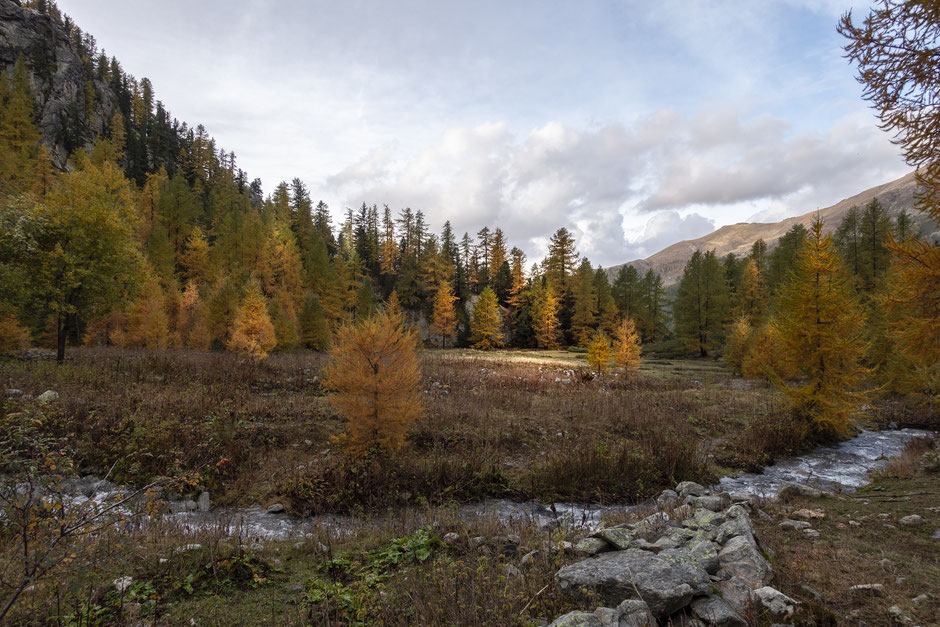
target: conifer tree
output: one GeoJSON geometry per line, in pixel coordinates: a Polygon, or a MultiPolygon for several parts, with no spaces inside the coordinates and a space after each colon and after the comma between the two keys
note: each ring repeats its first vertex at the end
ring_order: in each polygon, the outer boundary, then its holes
{"type": "Polygon", "coordinates": [[[456,332],[457,324],[456,314],[453,303],[457,300],[453,293],[451,286],[448,282],[441,282],[438,286],[434,300],[432,313],[431,330],[436,334],[441,336],[441,347],[446,348],[447,338],[456,332]]]}
{"type": "Polygon", "coordinates": [[[13,195],[27,190],[30,186],[36,169],[39,144],[39,134],[34,122],[34,102],[31,92],[28,71],[22,57],[18,57],[10,77],[5,71],[0,78],[0,198],[13,195]]]}
{"type": "Polygon", "coordinates": [[[755,322],[762,317],[766,308],[768,295],[764,281],[758,269],[757,263],[752,259],[748,259],[744,266],[736,297],[737,302],[734,312],[738,317],[746,317],[749,322],[755,322]]]}
{"type": "Polygon", "coordinates": [[[571,335],[574,342],[582,346],[587,346],[591,340],[596,323],[595,318],[597,311],[597,298],[594,286],[594,273],[589,261],[584,259],[578,269],[575,281],[574,308],[571,323],[571,335]]]}
{"type": "Polygon", "coordinates": [[[778,301],[778,314],[775,322],[784,351],[809,380],[787,384],[784,391],[797,414],[811,421],[820,432],[844,435],[848,434],[851,417],[857,412],[864,395],[856,390],[869,372],[860,363],[867,349],[863,334],[865,317],[855,298],[846,273],[834,249],[831,236],[822,234],[823,224],[818,218],[813,224],[806,245],[800,253],[793,276],[783,288],[778,301]]]}
{"type": "Polygon", "coordinates": [[[489,288],[484,288],[480,295],[474,308],[471,326],[471,335],[470,339],[472,347],[481,350],[490,350],[502,345],[503,341],[499,308],[495,293],[489,288]]]}
{"type": "Polygon", "coordinates": [[[704,254],[697,250],[687,264],[678,289],[675,304],[676,331],[685,346],[703,357],[722,344],[724,327],[729,313],[728,289],[721,266],[713,251],[709,251],[704,254]]]}
{"type": "Polygon", "coordinates": [[[616,303],[621,316],[636,319],[640,317],[641,281],[639,274],[635,267],[628,265],[623,265],[619,270],[616,278],[612,287],[612,294],[616,303]]]}
{"type": "Polygon", "coordinates": [[[518,298],[520,294],[526,286],[525,267],[526,257],[522,250],[514,246],[510,252],[511,260],[511,265],[512,285],[510,291],[510,303],[514,306],[518,304],[518,298]]]}
{"type": "Polygon", "coordinates": [[[206,284],[209,280],[209,244],[202,229],[198,226],[194,226],[189,235],[181,260],[184,271],[184,277],[198,285],[206,284]]]}
{"type": "Polygon", "coordinates": [[[598,330],[593,336],[588,345],[587,359],[589,364],[596,373],[600,374],[604,374],[609,366],[611,358],[611,344],[609,338],[603,333],[598,330]]]}
{"type": "Polygon", "coordinates": [[[384,313],[362,321],[355,325],[345,325],[338,332],[335,345],[331,352],[331,362],[324,372],[324,386],[330,391],[329,401],[348,422],[343,439],[348,454],[360,456],[373,449],[395,451],[403,446],[408,427],[421,415],[420,376],[416,353],[417,337],[413,332],[405,330],[401,324],[384,313]]]}
{"type": "Polygon", "coordinates": [[[733,371],[739,374],[742,372],[742,366],[749,349],[749,345],[753,334],[753,330],[750,317],[744,314],[739,314],[735,319],[728,332],[723,352],[723,360],[733,371]]]}
{"type": "Polygon", "coordinates": [[[371,282],[367,277],[361,282],[357,297],[356,308],[356,320],[362,320],[374,316],[377,311],[374,295],[371,282]]]}
{"type": "Polygon", "coordinates": [[[666,293],[661,276],[651,269],[642,277],[641,290],[643,295],[642,304],[643,309],[640,321],[644,339],[652,342],[658,340],[666,333],[667,327],[666,293]]]}
{"type": "Polygon", "coordinates": [[[249,287],[243,299],[234,319],[232,331],[227,347],[231,350],[246,354],[256,361],[263,360],[276,344],[275,330],[270,320],[265,301],[259,285],[253,282],[249,287]]]}
{"type": "Polygon", "coordinates": [[[796,376],[796,367],[791,358],[785,351],[778,329],[772,321],[767,321],[753,331],[752,337],[747,340],[746,352],[742,359],[741,366],[741,372],[744,377],[772,381],[788,380],[796,376]]]}
{"type": "Polygon", "coordinates": [[[392,290],[386,303],[385,308],[385,313],[389,318],[397,323],[401,323],[404,324],[404,317],[398,296],[396,291],[392,290]]]}
{"type": "Polygon", "coordinates": [[[124,346],[144,347],[150,349],[163,349],[167,348],[169,332],[169,323],[166,313],[163,291],[155,278],[151,277],[146,281],[140,297],[128,308],[127,323],[123,341],[124,346]]]}
{"type": "Polygon", "coordinates": [[[329,329],[319,297],[309,289],[305,295],[298,322],[300,330],[300,340],[303,347],[318,351],[324,351],[329,349],[331,341],[329,329]]]}
{"type": "Polygon", "coordinates": [[[181,300],[180,322],[178,326],[182,342],[185,347],[197,350],[208,350],[211,342],[205,306],[200,296],[198,285],[193,281],[189,281],[183,293],[181,300]]]}
{"type": "Polygon", "coordinates": [[[537,343],[539,347],[549,349],[559,347],[561,340],[561,329],[558,317],[559,303],[552,287],[544,287],[536,300],[533,324],[537,343]]]}
{"type": "Polygon", "coordinates": [[[623,369],[625,374],[629,374],[638,368],[641,362],[641,352],[640,339],[636,331],[635,325],[632,319],[628,318],[624,318],[618,326],[614,338],[614,362],[623,369]]]}
{"type": "Polygon", "coordinates": [[[575,273],[579,255],[575,247],[574,238],[566,228],[559,228],[550,239],[548,255],[545,262],[545,273],[548,284],[559,296],[563,297],[572,289],[570,283],[571,279],[575,273]]]}

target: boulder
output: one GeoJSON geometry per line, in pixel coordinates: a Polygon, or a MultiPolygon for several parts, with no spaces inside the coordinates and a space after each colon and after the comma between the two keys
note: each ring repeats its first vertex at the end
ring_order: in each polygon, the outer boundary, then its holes
{"type": "Polygon", "coordinates": [[[906,527],[914,527],[922,525],[924,522],[923,518],[920,515],[914,514],[907,516],[903,517],[898,521],[901,526],[906,527]]]}
{"type": "Polygon", "coordinates": [[[285,506],[281,503],[274,503],[266,508],[266,512],[269,514],[277,514],[285,512],[285,506]]]}
{"type": "Polygon", "coordinates": [[[717,495],[697,496],[691,496],[686,497],[683,503],[694,508],[701,508],[715,512],[723,511],[731,505],[731,498],[725,493],[721,493],[717,495]]]}
{"type": "Polygon", "coordinates": [[[770,586],[765,586],[754,591],[752,595],[758,605],[768,612],[776,617],[788,617],[793,615],[799,603],[781,592],[770,586]]]}
{"type": "Polygon", "coordinates": [[[600,540],[618,550],[625,550],[629,548],[632,542],[637,536],[636,532],[628,528],[609,528],[594,532],[588,537],[600,540]]]}
{"type": "Polygon", "coordinates": [[[697,598],[692,601],[691,607],[694,614],[709,625],[736,627],[747,627],[748,623],[741,617],[729,603],[720,597],[713,595],[697,598]]]}
{"type": "Polygon", "coordinates": [[[632,599],[628,599],[620,603],[617,607],[619,614],[619,627],[650,627],[656,625],[656,621],[650,612],[648,605],[643,601],[632,599]]]}
{"type": "Polygon", "coordinates": [[[662,492],[658,495],[656,499],[656,503],[661,507],[663,507],[679,500],[679,496],[677,492],[667,489],[662,492]]]}
{"type": "Polygon", "coordinates": [[[740,613],[746,614],[751,603],[751,596],[752,588],[740,578],[733,576],[726,580],[718,581],[715,585],[721,594],[722,598],[740,613]]]}
{"type": "Polygon", "coordinates": [[[689,481],[683,481],[676,486],[675,490],[681,499],[691,495],[694,496],[704,496],[709,492],[703,486],[697,483],[689,481]]]}
{"type": "Polygon", "coordinates": [[[59,394],[55,391],[51,390],[47,390],[41,394],[37,397],[37,401],[41,404],[45,405],[57,401],[59,398],[59,394]]]}
{"type": "Polygon", "coordinates": [[[689,553],[706,572],[711,575],[717,573],[720,566],[719,555],[720,547],[715,543],[708,541],[702,541],[697,543],[689,549],[689,553]]]}
{"type": "Polygon", "coordinates": [[[602,622],[592,613],[581,611],[573,611],[555,619],[548,627],[604,627],[602,622]]]}
{"type": "Polygon", "coordinates": [[[732,576],[737,577],[752,587],[768,584],[773,578],[773,569],[760,552],[753,538],[742,536],[736,536],[728,541],[719,553],[720,567],[717,574],[724,579],[732,576]]]}
{"type": "Polygon", "coordinates": [[[443,542],[448,546],[454,546],[458,544],[460,540],[460,536],[455,532],[447,532],[442,538],[443,542]]]}
{"type": "Polygon", "coordinates": [[[205,512],[209,511],[211,507],[210,499],[210,495],[208,491],[204,491],[200,493],[196,503],[198,511],[205,512]]]}
{"type": "Polygon", "coordinates": [[[605,607],[598,607],[594,612],[595,615],[604,627],[619,627],[620,612],[616,609],[605,607]]]}
{"type": "Polygon", "coordinates": [[[791,500],[796,497],[815,498],[820,498],[826,495],[824,491],[801,484],[790,482],[784,482],[778,492],[777,497],[780,500],[785,502],[791,500]]]}
{"type": "Polygon", "coordinates": [[[594,555],[612,550],[614,548],[607,542],[599,538],[591,537],[587,537],[579,541],[575,546],[575,550],[579,553],[585,555],[594,555]]]}
{"type": "Polygon", "coordinates": [[[633,549],[624,551],[611,552],[564,567],[555,574],[555,581],[562,592],[582,602],[589,602],[595,593],[606,606],[615,605],[626,599],[639,599],[645,601],[653,615],[657,617],[666,616],[687,605],[694,595],[710,593],[710,577],[687,550],[666,550],[657,555],[643,551],[633,549]]]}
{"type": "Polygon", "coordinates": [[[778,527],[783,530],[790,531],[799,531],[805,529],[811,528],[811,524],[809,522],[801,520],[794,520],[786,519],[778,524],[778,527]]]}

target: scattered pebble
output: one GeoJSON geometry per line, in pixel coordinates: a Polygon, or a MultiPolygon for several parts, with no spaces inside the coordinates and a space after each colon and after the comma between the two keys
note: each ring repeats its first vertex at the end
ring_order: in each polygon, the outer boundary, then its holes
{"type": "Polygon", "coordinates": [[[803,529],[802,531],[804,535],[811,539],[817,539],[821,536],[820,532],[814,529],[809,528],[807,529],[803,529]]]}
{"type": "Polygon", "coordinates": [[[270,514],[276,514],[281,513],[285,511],[285,506],[281,503],[275,503],[266,508],[266,512],[270,514]]]}

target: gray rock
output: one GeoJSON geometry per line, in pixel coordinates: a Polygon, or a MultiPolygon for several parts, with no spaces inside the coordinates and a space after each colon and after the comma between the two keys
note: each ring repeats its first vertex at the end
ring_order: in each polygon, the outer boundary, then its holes
{"type": "Polygon", "coordinates": [[[720,568],[717,574],[723,578],[734,576],[739,578],[751,587],[768,584],[773,578],[773,569],[760,552],[754,540],[741,535],[729,540],[719,553],[720,568]]]}
{"type": "Polygon", "coordinates": [[[798,531],[811,528],[812,525],[808,521],[786,519],[778,524],[778,528],[788,531],[798,531]]]}
{"type": "Polygon", "coordinates": [[[650,627],[656,625],[656,620],[650,612],[648,605],[643,601],[632,599],[622,601],[616,608],[620,615],[619,627],[650,627]]]}
{"type": "Polygon", "coordinates": [[[818,602],[822,600],[822,595],[818,591],[811,587],[806,585],[801,585],[800,590],[805,594],[814,600],[818,602]]]}
{"type": "Polygon", "coordinates": [[[819,531],[811,528],[807,528],[802,530],[803,535],[811,539],[818,539],[821,535],[819,531]]]}
{"type": "Polygon", "coordinates": [[[583,602],[588,602],[595,592],[605,605],[614,605],[625,599],[639,598],[647,603],[653,615],[657,617],[666,616],[687,605],[694,595],[710,592],[710,580],[708,574],[686,550],[668,550],[655,555],[648,552],[632,549],[625,551],[610,552],[564,567],[555,574],[555,581],[562,592],[583,602]]]}
{"type": "Polygon", "coordinates": [[[449,532],[444,535],[442,539],[445,544],[449,546],[454,546],[458,544],[460,540],[460,535],[454,532],[449,532]]]}
{"type": "Polygon", "coordinates": [[[176,514],[196,511],[197,507],[197,503],[191,499],[185,499],[185,500],[169,502],[168,504],[171,513],[176,514]]]}
{"type": "Polygon", "coordinates": [[[694,508],[701,508],[715,512],[720,512],[731,506],[731,499],[725,492],[717,495],[701,496],[689,496],[685,498],[684,503],[694,508]]]}
{"type": "Polygon", "coordinates": [[[203,491],[199,496],[196,502],[197,507],[198,511],[205,512],[209,511],[211,507],[210,499],[210,495],[208,491],[203,491]]]}
{"type": "Polygon", "coordinates": [[[521,558],[520,563],[523,566],[527,567],[533,565],[537,559],[541,556],[541,551],[535,550],[526,554],[521,558]]]}
{"type": "Polygon", "coordinates": [[[931,537],[932,539],[936,540],[940,540],[940,529],[936,529],[938,530],[935,530],[931,537]]]}
{"type": "Polygon", "coordinates": [[[656,503],[660,506],[665,506],[678,500],[679,496],[677,492],[667,489],[662,492],[658,495],[656,499],[656,503]]]}
{"type": "Polygon", "coordinates": [[[922,525],[924,522],[923,518],[920,515],[914,514],[907,516],[903,517],[898,521],[901,526],[908,527],[914,527],[922,525]]]}
{"type": "Polygon", "coordinates": [[[888,608],[887,613],[896,621],[903,623],[907,623],[912,622],[910,618],[906,616],[899,606],[895,605],[888,608]]]}
{"type": "Polygon", "coordinates": [[[855,594],[867,595],[871,595],[880,597],[884,595],[884,584],[874,583],[872,584],[860,584],[849,587],[849,591],[855,594]]]}
{"type": "Polygon", "coordinates": [[[575,550],[579,553],[585,555],[594,555],[613,550],[613,548],[607,541],[594,537],[587,537],[579,541],[575,546],[575,550]]]}
{"type": "Polygon", "coordinates": [[[760,499],[757,495],[747,492],[731,492],[729,495],[733,503],[740,504],[746,503],[755,508],[759,507],[760,503],[760,499]]]}
{"type": "Polygon", "coordinates": [[[593,532],[589,537],[601,540],[613,547],[619,550],[625,550],[630,547],[631,542],[637,537],[636,532],[628,528],[609,528],[593,532]]]}
{"type": "Polygon", "coordinates": [[[36,400],[41,404],[45,405],[57,401],[59,398],[59,394],[55,391],[51,390],[47,390],[38,396],[36,400]]]}
{"type": "Polygon", "coordinates": [[[691,603],[691,607],[694,614],[709,625],[740,627],[747,627],[748,623],[742,618],[729,603],[720,597],[711,595],[694,599],[691,603]]]}
{"type": "Polygon", "coordinates": [[[606,607],[598,607],[594,612],[595,615],[604,627],[619,627],[620,612],[615,609],[606,607]]]}
{"type": "Polygon", "coordinates": [[[486,539],[482,536],[477,536],[470,539],[470,543],[471,547],[477,548],[482,546],[486,544],[486,539]]]}
{"type": "Polygon", "coordinates": [[[719,544],[726,544],[732,537],[743,536],[752,540],[755,536],[755,530],[749,515],[740,505],[733,505],[725,514],[727,520],[718,526],[714,534],[714,540],[719,544]]]}
{"type": "Polygon", "coordinates": [[[689,481],[683,481],[676,486],[675,490],[681,499],[691,495],[694,496],[703,496],[707,494],[707,490],[701,485],[697,483],[689,481]]]}
{"type": "Polygon", "coordinates": [[[715,529],[725,522],[726,518],[724,514],[715,512],[701,508],[695,510],[691,516],[686,518],[682,521],[682,525],[687,528],[694,529],[700,529],[704,530],[710,528],[715,529]]]}
{"type": "Polygon", "coordinates": [[[926,602],[930,600],[930,596],[927,594],[920,594],[912,599],[913,603],[918,605],[926,602]]]}
{"type": "Polygon", "coordinates": [[[719,581],[715,584],[721,594],[722,598],[726,601],[741,614],[746,614],[751,604],[751,596],[752,588],[746,583],[737,577],[732,576],[731,578],[719,581]]]}
{"type": "Polygon", "coordinates": [[[776,617],[788,617],[793,615],[799,603],[798,602],[770,586],[765,586],[754,591],[753,596],[759,605],[776,617]]]}
{"type": "Polygon", "coordinates": [[[129,589],[133,582],[133,577],[129,576],[124,576],[113,581],[112,584],[120,595],[129,589]]]}
{"type": "Polygon", "coordinates": [[[720,547],[716,544],[709,541],[702,541],[697,543],[688,550],[690,554],[707,573],[711,575],[716,574],[720,566],[719,555],[720,547]]]}
{"type": "Polygon", "coordinates": [[[604,627],[600,620],[592,613],[581,611],[573,611],[555,619],[548,627],[604,627]]]}
{"type": "Polygon", "coordinates": [[[521,570],[512,564],[505,564],[503,567],[503,573],[507,579],[524,580],[525,577],[521,570]]]}
{"type": "Polygon", "coordinates": [[[796,497],[815,498],[821,498],[827,494],[821,490],[801,484],[789,482],[784,482],[778,492],[777,497],[780,500],[786,502],[796,497]]]}
{"type": "Polygon", "coordinates": [[[758,516],[762,521],[769,522],[772,520],[772,517],[764,511],[762,509],[758,509],[757,512],[758,516]]]}
{"type": "Polygon", "coordinates": [[[7,398],[18,398],[24,395],[23,394],[22,390],[16,389],[4,389],[4,396],[7,398]]]}
{"type": "Polygon", "coordinates": [[[266,512],[269,514],[277,514],[285,512],[285,506],[281,503],[274,503],[266,508],[266,512]]]}

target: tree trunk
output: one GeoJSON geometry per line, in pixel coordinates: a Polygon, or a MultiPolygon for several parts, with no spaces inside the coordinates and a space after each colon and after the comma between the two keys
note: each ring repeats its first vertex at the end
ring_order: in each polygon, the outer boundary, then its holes
{"type": "Polygon", "coordinates": [[[57,363],[60,365],[64,363],[66,339],[67,333],[67,318],[64,319],[61,312],[57,314],[57,363]]]}

